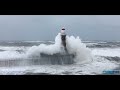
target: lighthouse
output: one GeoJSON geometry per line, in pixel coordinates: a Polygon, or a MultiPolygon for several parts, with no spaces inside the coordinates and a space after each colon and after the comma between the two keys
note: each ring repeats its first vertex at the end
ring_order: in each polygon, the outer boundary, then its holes
{"type": "Polygon", "coordinates": [[[65,52],[67,50],[66,47],[66,35],[64,26],[61,30],[61,37],[62,45],[64,46],[65,52]]]}
{"type": "Polygon", "coordinates": [[[62,28],[61,33],[61,35],[65,35],[65,28],[62,28]]]}

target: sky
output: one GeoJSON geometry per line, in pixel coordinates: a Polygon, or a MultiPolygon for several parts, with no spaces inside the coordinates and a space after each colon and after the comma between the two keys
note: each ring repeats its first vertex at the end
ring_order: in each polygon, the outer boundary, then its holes
{"type": "Polygon", "coordinates": [[[43,40],[54,40],[56,35],[59,33],[62,27],[65,27],[67,35],[71,36],[72,35],[76,37],[77,36],[78,36],[83,40],[104,40],[102,41],[108,40],[112,41],[110,40],[120,41],[120,15],[0,15],[0,40],[4,41],[7,40],[38,40],[36,41],[43,40]]]}

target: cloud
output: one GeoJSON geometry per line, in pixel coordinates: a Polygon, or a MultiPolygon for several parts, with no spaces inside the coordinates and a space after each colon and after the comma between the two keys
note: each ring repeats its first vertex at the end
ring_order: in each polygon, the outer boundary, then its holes
{"type": "Polygon", "coordinates": [[[120,16],[118,15],[1,15],[0,18],[0,40],[38,40],[49,40],[47,39],[53,40],[56,35],[64,25],[66,29],[67,34],[78,36],[79,36],[83,39],[88,39],[92,40],[95,39],[113,40],[111,39],[118,40],[120,39],[119,33],[120,35],[120,16]]]}

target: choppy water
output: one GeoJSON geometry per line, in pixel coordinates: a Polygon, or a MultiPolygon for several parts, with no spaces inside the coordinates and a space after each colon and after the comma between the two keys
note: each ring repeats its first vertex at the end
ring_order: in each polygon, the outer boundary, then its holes
{"type": "Polygon", "coordinates": [[[84,41],[83,44],[84,42],[87,46],[87,47],[91,49],[93,57],[93,61],[89,62],[83,64],[75,63],[72,58],[70,54],[70,56],[65,55],[61,57],[60,55],[54,56],[53,57],[45,56],[43,56],[47,58],[42,58],[40,61],[39,57],[29,58],[25,58],[25,55],[24,57],[26,50],[27,50],[34,45],[38,45],[42,43],[47,44],[52,44],[55,42],[53,41],[11,41],[6,41],[2,42],[1,40],[0,45],[0,74],[7,75],[14,75],[29,74],[27,75],[36,74],[50,74],[69,75],[87,75],[85,74],[92,75],[103,74],[103,71],[106,70],[113,70],[117,69],[118,70],[120,63],[120,42],[113,42],[103,41],[105,42],[97,41],[84,41]],[[51,59],[48,58],[53,58],[51,59]]]}

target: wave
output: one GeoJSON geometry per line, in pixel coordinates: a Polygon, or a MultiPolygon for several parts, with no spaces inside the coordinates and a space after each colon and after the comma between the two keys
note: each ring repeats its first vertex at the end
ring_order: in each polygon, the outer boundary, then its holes
{"type": "Polygon", "coordinates": [[[5,75],[24,75],[28,74],[28,75],[32,74],[36,74],[40,75],[44,73],[44,74],[48,74],[63,75],[91,75],[102,74],[104,70],[111,70],[119,66],[117,65],[114,63],[113,63],[106,59],[101,57],[95,57],[93,62],[85,64],[80,64],[64,65],[53,65],[55,66],[51,65],[39,65],[33,66],[35,65],[31,66],[17,67],[12,68],[14,67],[4,67],[0,68],[0,74],[5,75]]]}
{"type": "MultiPolygon", "coordinates": [[[[87,48],[85,44],[81,42],[80,38],[78,37],[75,38],[74,36],[67,36],[66,39],[66,43],[67,47],[66,45],[69,54],[71,54],[75,55],[75,57],[74,61],[81,63],[84,62],[91,60],[91,53],[90,49],[87,48]]],[[[26,54],[27,54],[28,57],[35,57],[40,56],[40,53],[43,53],[49,55],[53,55],[57,53],[61,53],[60,54],[64,52],[64,49],[62,45],[61,44],[61,37],[59,32],[55,39],[55,44],[48,45],[44,44],[40,44],[39,46],[33,46],[30,48],[29,49],[26,54]]]]}
{"type": "Polygon", "coordinates": [[[21,53],[16,51],[2,51],[4,52],[0,52],[0,60],[8,60],[12,59],[10,60],[14,59],[17,60],[19,58],[25,58],[26,56],[26,54],[25,53],[21,53]]]}
{"type": "Polygon", "coordinates": [[[64,49],[64,48],[61,44],[61,36],[59,32],[55,39],[55,43],[53,44],[48,45],[46,44],[42,44],[34,46],[28,48],[24,47],[0,47],[3,49],[8,51],[4,51],[0,52],[0,58],[1,62],[3,60],[29,60],[34,59],[34,60],[38,59],[36,60],[41,60],[41,62],[42,62],[44,58],[44,62],[45,60],[47,64],[49,62],[51,63],[56,62],[56,64],[61,63],[68,63],[72,62],[79,63],[83,63],[91,61],[91,57],[92,58],[90,49],[87,48],[85,44],[81,42],[80,38],[78,37],[75,38],[74,36],[67,36],[66,39],[68,53],[66,55],[64,49]],[[24,50],[24,52],[19,52],[15,50],[24,50]],[[44,54],[46,55],[41,55],[44,54]],[[57,53],[57,57],[56,55],[57,53]]]}
{"type": "Polygon", "coordinates": [[[100,49],[96,48],[92,50],[92,55],[103,56],[117,57],[120,57],[120,48],[112,48],[114,49],[110,48],[108,48],[100,49]]]}
{"type": "Polygon", "coordinates": [[[28,49],[30,47],[23,46],[19,47],[21,46],[17,47],[19,46],[0,46],[0,50],[5,51],[12,51],[23,50],[24,51],[28,49]]]}

